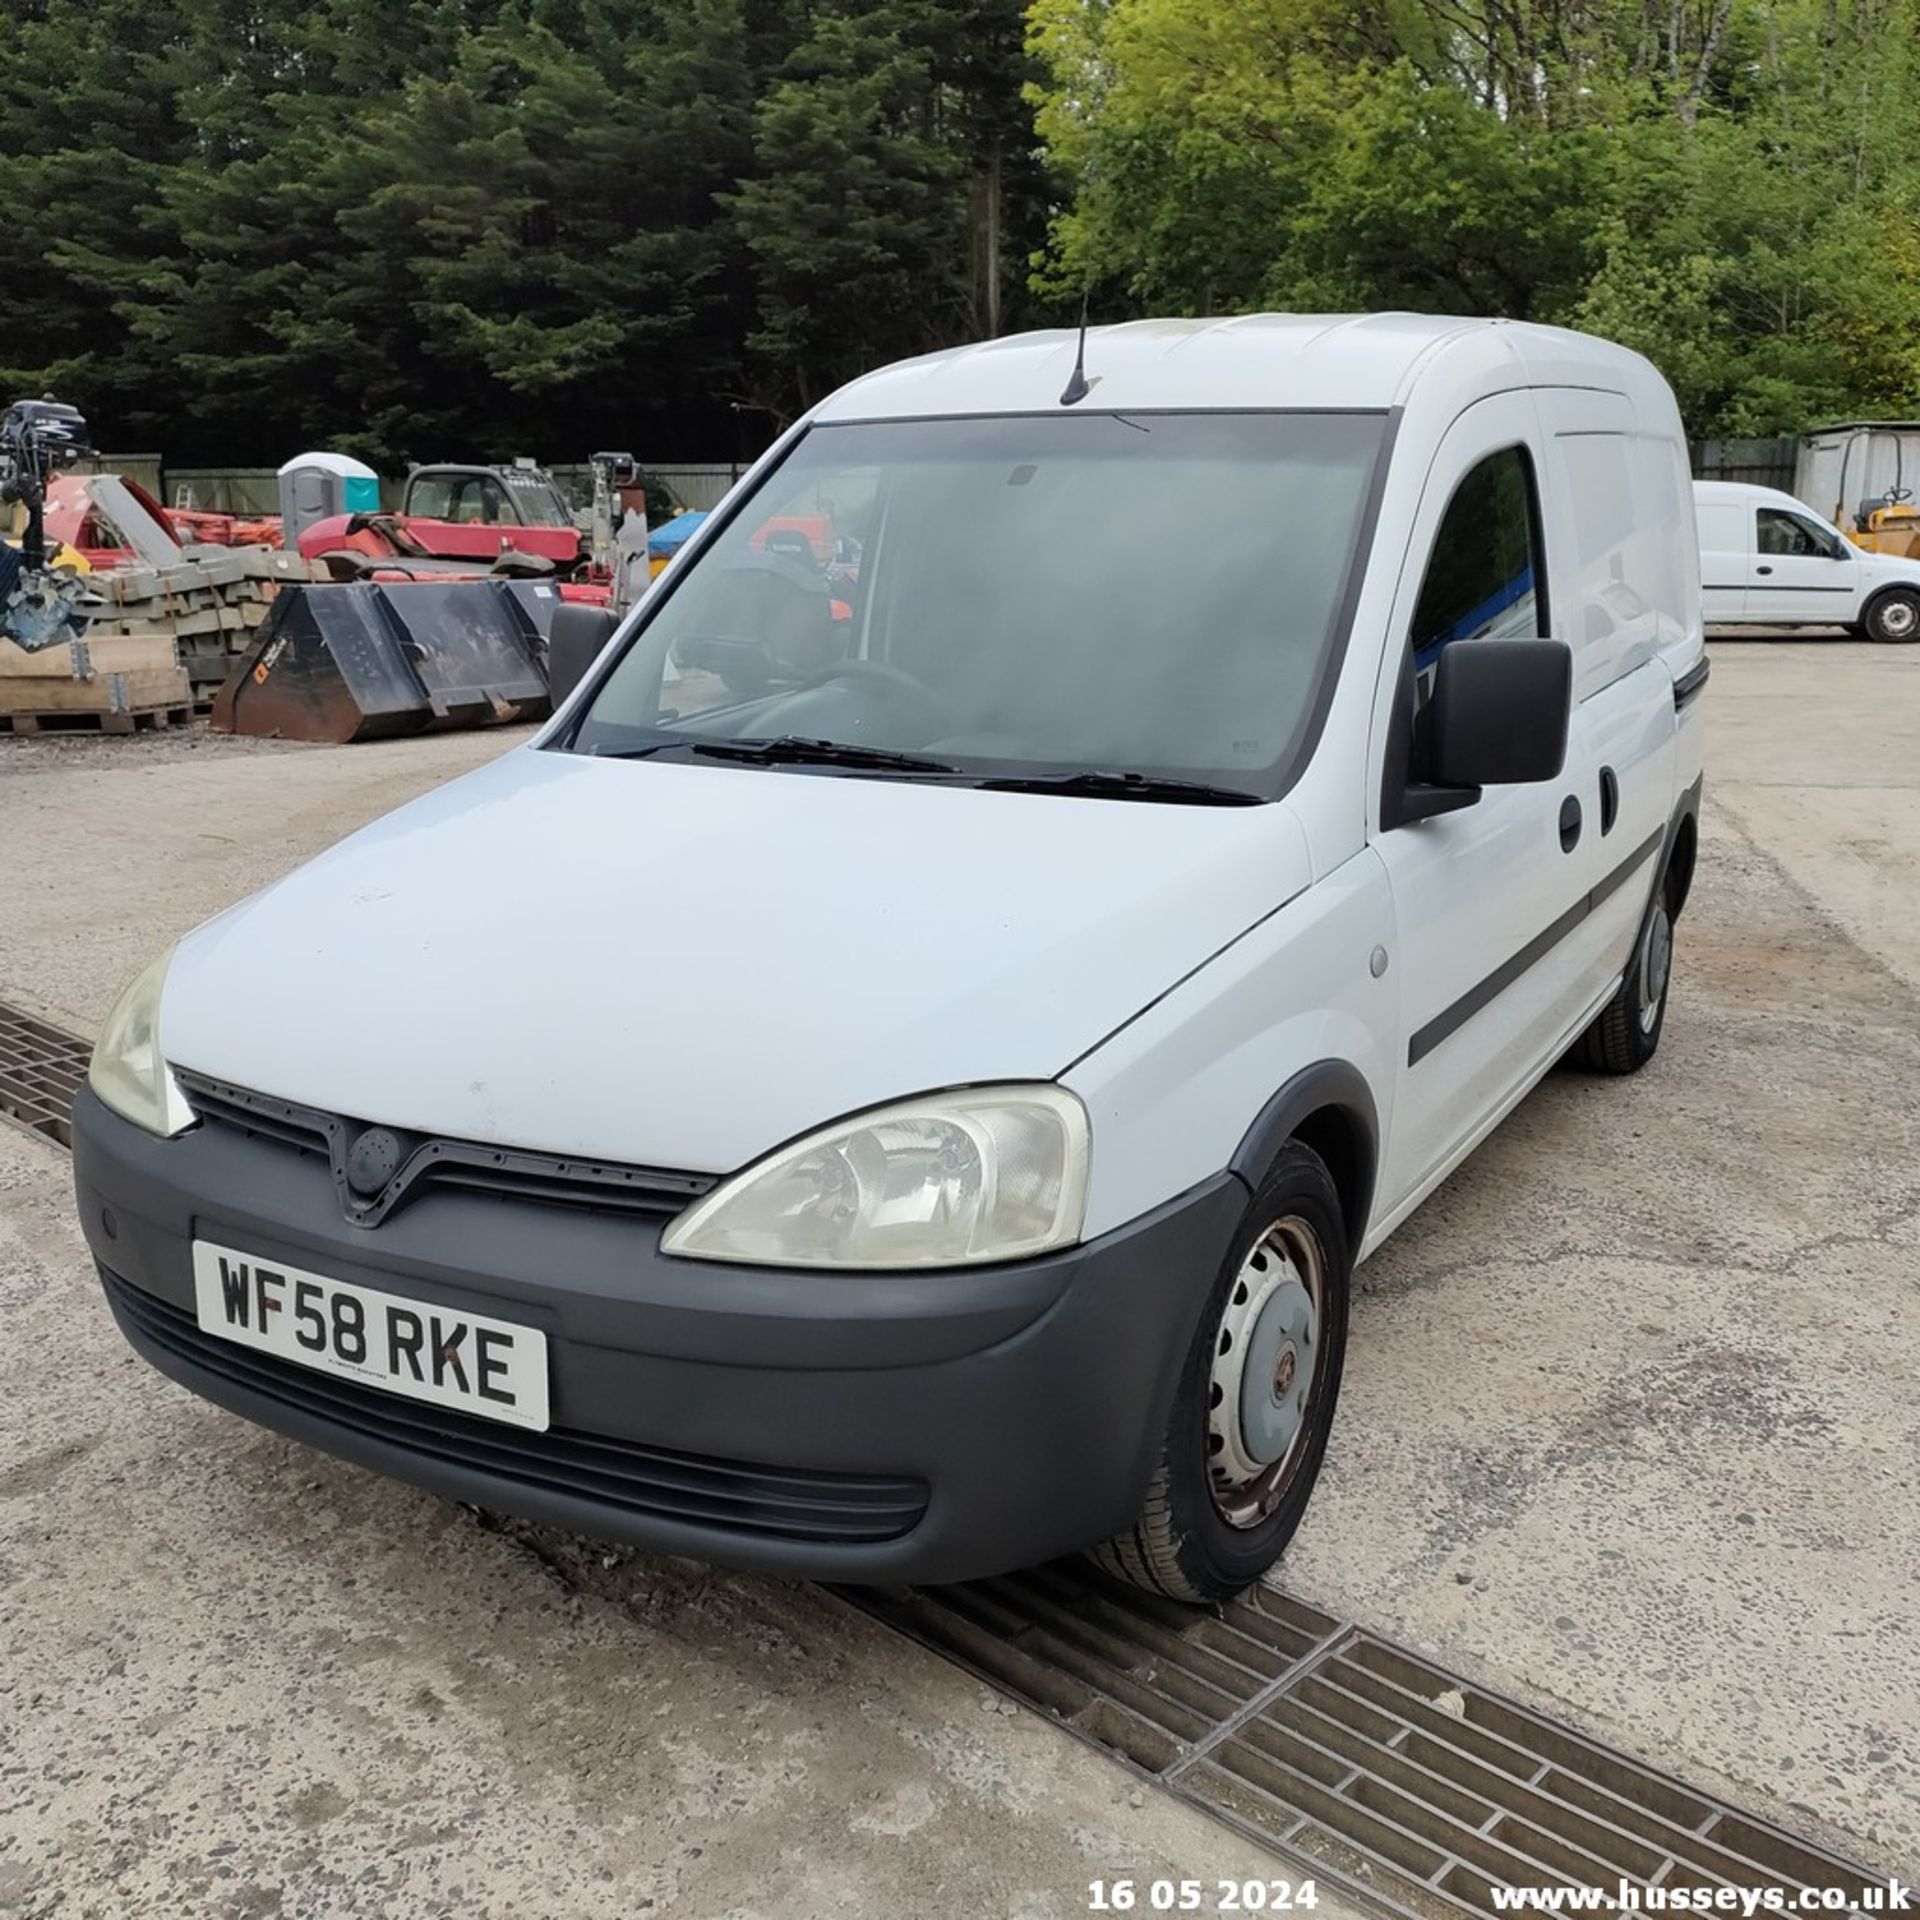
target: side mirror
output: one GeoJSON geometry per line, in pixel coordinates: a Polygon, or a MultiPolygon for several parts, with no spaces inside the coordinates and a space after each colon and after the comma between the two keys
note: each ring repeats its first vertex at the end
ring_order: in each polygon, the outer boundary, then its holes
{"type": "Polygon", "coordinates": [[[1441,653],[1427,716],[1431,778],[1443,785],[1481,786],[1545,782],[1557,778],[1564,766],[1569,730],[1573,661],[1568,646],[1552,640],[1488,640],[1450,646],[1441,653]]]}
{"type": "Polygon", "coordinates": [[[552,706],[557,709],[585,676],[612,637],[619,619],[610,609],[566,601],[555,611],[548,631],[547,666],[552,706]]]}
{"type": "Polygon", "coordinates": [[[1446,646],[1436,663],[1431,696],[1416,725],[1412,764],[1395,806],[1390,795],[1382,824],[1396,826],[1475,804],[1485,786],[1553,781],[1563,770],[1568,740],[1572,689],[1572,655],[1565,643],[1549,640],[1476,639],[1446,646]]]}

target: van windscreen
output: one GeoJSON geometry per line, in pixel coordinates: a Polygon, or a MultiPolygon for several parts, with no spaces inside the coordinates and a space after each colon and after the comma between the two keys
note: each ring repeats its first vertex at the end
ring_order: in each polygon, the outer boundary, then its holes
{"type": "Polygon", "coordinates": [[[703,548],[662,576],[649,611],[573,737],[576,751],[747,757],[715,743],[803,743],[814,767],[834,765],[821,743],[867,756],[866,772],[981,779],[1116,774],[1211,783],[1228,796],[1271,797],[1295,777],[1343,645],[1349,583],[1361,558],[1387,417],[1379,413],[1085,414],[871,422],[813,427],[703,548]],[[883,767],[886,753],[917,764],[883,767]]]}

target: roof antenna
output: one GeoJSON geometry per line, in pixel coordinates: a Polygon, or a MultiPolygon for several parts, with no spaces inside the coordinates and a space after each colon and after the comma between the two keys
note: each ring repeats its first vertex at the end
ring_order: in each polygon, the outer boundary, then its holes
{"type": "Polygon", "coordinates": [[[1063,406],[1071,406],[1084,399],[1090,391],[1090,383],[1085,375],[1084,364],[1088,315],[1088,293],[1084,292],[1075,362],[1072,372],[1058,402],[1063,406]]]}

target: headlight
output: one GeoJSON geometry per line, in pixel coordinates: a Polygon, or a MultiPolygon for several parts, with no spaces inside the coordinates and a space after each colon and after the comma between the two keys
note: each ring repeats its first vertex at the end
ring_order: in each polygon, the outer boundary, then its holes
{"type": "Polygon", "coordinates": [[[850,1269],[943,1268],[1026,1257],[1075,1242],[1084,1219],[1089,1122],[1077,1097],[1053,1085],[968,1089],[910,1101],[855,1116],[790,1145],[723,1185],[676,1220],[663,1236],[662,1251],[685,1257],[762,1264],[850,1269]]]}
{"type": "Polygon", "coordinates": [[[103,1103],[127,1120],[162,1137],[176,1135],[194,1124],[195,1118],[160,1051],[158,1032],[159,1007],[172,948],[151,963],[122,993],[109,1014],[96,1043],[89,1068],[89,1084],[103,1103]]]}

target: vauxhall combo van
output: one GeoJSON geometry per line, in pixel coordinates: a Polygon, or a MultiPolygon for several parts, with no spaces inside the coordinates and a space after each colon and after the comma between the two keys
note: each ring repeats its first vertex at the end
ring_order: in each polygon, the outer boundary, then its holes
{"type": "Polygon", "coordinates": [[[1842,626],[1876,642],[1903,643],[1920,639],[1920,560],[1857,546],[1792,495],[1750,483],[1694,482],[1704,616],[1709,624],[1842,626]]]}
{"type": "Polygon", "coordinates": [[[378,822],[187,936],[131,984],[105,1024],[74,1122],[78,1207],[110,1306],[131,1345],[163,1372],[234,1412],[448,1496],[719,1563],[862,1582],[948,1582],[1083,1549],[1158,1593],[1210,1601],[1255,1580],[1297,1528],[1330,1441],[1355,1270],[1562,1057],[1626,1075],[1656,1051],[1695,854],[1706,670],[1692,499],[1675,401],[1646,361],[1601,341],[1531,326],[1423,317],[1253,317],[1012,337],[887,368],[840,390],[778,441],[623,624],[577,609],[552,630],[556,716],[535,738],[378,822]],[[538,1017],[502,1018],[504,986],[538,1017]]]}

